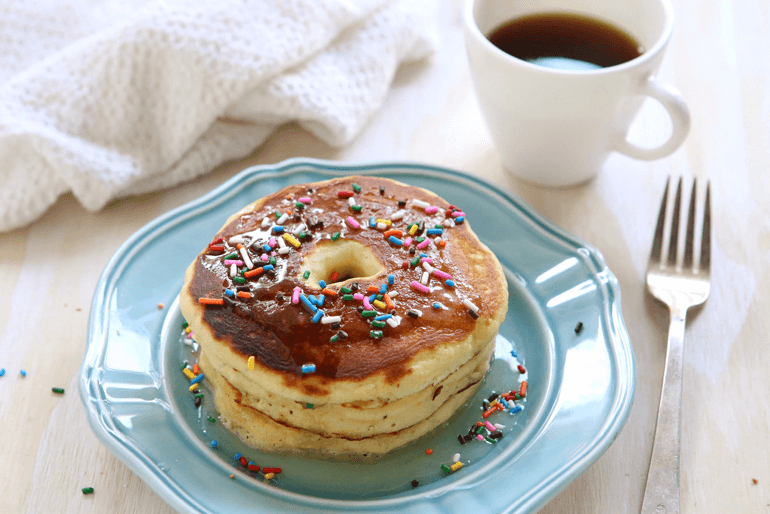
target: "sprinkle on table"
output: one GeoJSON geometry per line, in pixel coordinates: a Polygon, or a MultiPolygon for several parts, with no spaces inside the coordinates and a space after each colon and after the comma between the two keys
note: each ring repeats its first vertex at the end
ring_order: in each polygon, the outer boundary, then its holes
{"type": "Polygon", "coordinates": [[[85,487],[81,489],[81,490],[84,495],[93,494],[94,492],[94,488],[92,487],[85,487]]]}
{"type": "Polygon", "coordinates": [[[53,387],[52,390],[53,393],[62,394],[64,394],[65,390],[62,388],[57,387],[53,387]]]}

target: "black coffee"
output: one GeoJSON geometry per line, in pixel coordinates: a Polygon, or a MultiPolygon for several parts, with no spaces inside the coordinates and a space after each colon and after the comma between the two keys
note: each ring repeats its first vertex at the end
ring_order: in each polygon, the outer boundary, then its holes
{"type": "Polygon", "coordinates": [[[525,16],[508,22],[495,29],[487,38],[498,48],[515,57],[544,67],[573,70],[599,69],[621,64],[640,56],[644,50],[638,41],[622,29],[599,19],[584,15],[568,13],[544,13],[525,16]]]}

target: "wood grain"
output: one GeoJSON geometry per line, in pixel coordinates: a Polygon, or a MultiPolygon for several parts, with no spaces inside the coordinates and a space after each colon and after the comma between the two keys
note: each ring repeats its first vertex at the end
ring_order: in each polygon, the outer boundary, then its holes
{"type": "MultiPolygon", "coordinates": [[[[400,71],[384,106],[352,146],[333,150],[292,124],[282,127],[253,156],[222,166],[203,177],[167,191],[116,201],[99,213],[87,213],[70,195],[65,195],[36,223],[0,236],[0,365],[7,372],[0,379],[0,512],[127,513],[159,514],[173,511],[94,437],[76,389],[76,378],[83,356],[91,297],[99,275],[113,253],[135,231],[155,217],[212,189],[246,166],[302,156],[353,161],[408,160],[448,166],[490,179],[523,198],[548,219],[598,248],[621,283],[623,313],[635,352],[638,380],[634,405],[624,428],[608,451],[589,469],[542,508],[541,513],[638,513],[648,465],[664,363],[667,312],[646,294],[643,279],[659,201],[667,175],[710,178],[713,192],[713,291],[706,305],[688,319],[685,353],[681,469],[682,513],[770,512],[770,375],[766,369],[770,313],[770,54],[770,6],[765,2],[675,0],[676,30],[659,77],[681,89],[691,109],[694,126],[684,146],[668,158],[648,164],[613,155],[595,181],[558,191],[526,184],[505,174],[481,118],[473,94],[462,42],[459,0],[443,0],[440,15],[442,42],[433,60],[421,66],[411,66],[400,71]],[[65,387],[65,395],[52,394],[51,387],[65,387]],[[80,493],[85,486],[95,487],[93,496],[80,493]]],[[[632,130],[632,140],[650,145],[662,140],[669,124],[661,108],[647,103],[632,130]]]]}

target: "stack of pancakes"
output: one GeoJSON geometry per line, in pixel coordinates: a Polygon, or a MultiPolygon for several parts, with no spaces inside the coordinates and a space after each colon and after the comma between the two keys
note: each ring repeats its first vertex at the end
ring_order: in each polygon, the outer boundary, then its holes
{"type": "Polygon", "coordinates": [[[349,177],[318,183],[293,186],[261,199],[233,215],[213,239],[226,247],[224,252],[203,251],[188,268],[180,298],[182,313],[190,324],[201,349],[199,364],[213,391],[222,423],[249,445],[266,450],[310,450],[338,454],[382,454],[415,439],[444,422],[472,396],[487,371],[497,332],[507,310],[507,285],[499,262],[471,231],[468,223],[445,223],[454,207],[428,191],[385,179],[370,177],[349,177]],[[300,246],[274,258],[274,268],[243,284],[234,283],[222,254],[242,252],[233,241],[243,241],[255,264],[261,261],[260,249],[271,236],[277,214],[289,210],[301,197],[312,197],[310,208],[284,222],[287,231],[304,224],[307,229],[300,246]],[[430,294],[418,291],[411,282],[423,272],[420,266],[402,266],[415,255],[385,239],[381,232],[365,223],[371,218],[382,219],[398,218],[390,225],[407,227],[422,220],[427,227],[443,223],[445,246],[430,245],[423,250],[437,270],[452,276],[451,287],[443,280],[429,279],[430,294]],[[393,295],[393,309],[376,313],[393,318],[378,335],[355,301],[343,300],[345,290],[367,292],[372,286],[393,295]],[[355,229],[344,221],[350,213],[348,201],[341,201],[337,191],[350,189],[355,182],[358,202],[362,205],[361,228],[355,229]],[[324,318],[340,320],[332,324],[314,321],[312,312],[290,298],[297,287],[305,298],[325,296],[322,306],[324,318]],[[252,297],[229,299],[222,305],[202,305],[199,298],[222,298],[226,291],[247,291],[252,297]],[[422,208],[409,208],[412,200],[440,207],[437,214],[427,215],[422,208]],[[341,232],[339,240],[330,238],[334,232],[341,232]]]}

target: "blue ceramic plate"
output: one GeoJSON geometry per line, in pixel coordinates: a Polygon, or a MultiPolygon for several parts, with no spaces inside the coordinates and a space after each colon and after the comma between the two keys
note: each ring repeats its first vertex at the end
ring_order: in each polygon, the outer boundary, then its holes
{"type": "Polygon", "coordinates": [[[212,192],[153,221],[130,238],[110,260],[96,288],[90,318],[87,349],[80,377],[80,392],[93,430],[106,446],[179,512],[286,513],[364,512],[369,513],[534,512],[590,466],[607,449],[624,424],[632,403],[635,379],[633,354],[621,315],[619,286],[599,252],[543,219],[519,199],[482,180],[457,171],[425,165],[400,163],[348,164],[302,159],[248,169],[212,192]],[[414,443],[374,461],[359,462],[263,454],[244,445],[221,426],[205,385],[202,407],[196,409],[181,367],[192,351],[180,340],[183,322],[177,303],[186,267],[230,214],[256,199],[295,183],[311,182],[352,174],[376,175],[427,188],[464,210],[478,236],[496,253],[506,272],[509,290],[509,311],[501,329],[491,370],[474,398],[448,421],[414,443]],[[521,413],[496,412],[489,420],[502,425],[504,437],[494,444],[474,440],[461,446],[456,437],[481,418],[481,402],[492,393],[516,389],[525,377],[530,388],[521,413]],[[261,473],[250,473],[233,458],[238,452],[259,465],[283,468],[275,480],[265,481],[261,473]],[[451,464],[456,452],[465,466],[448,476],[439,469],[442,463],[451,464]],[[527,368],[524,376],[516,368],[520,362],[527,368]]]}

